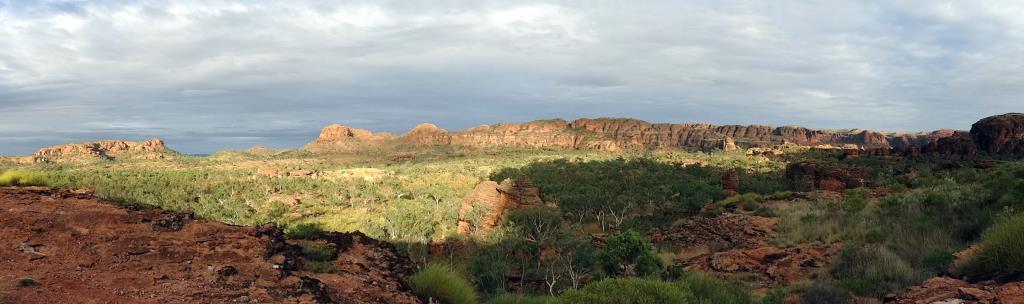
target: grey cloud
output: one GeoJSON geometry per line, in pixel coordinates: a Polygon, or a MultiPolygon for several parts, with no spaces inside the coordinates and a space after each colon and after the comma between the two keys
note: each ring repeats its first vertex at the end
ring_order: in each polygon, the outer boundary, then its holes
{"type": "Polygon", "coordinates": [[[801,1],[695,1],[614,2],[610,1],[564,1],[528,4],[516,1],[145,1],[0,1],[0,154],[25,153],[43,145],[110,137],[138,139],[159,136],[184,152],[203,153],[258,144],[276,147],[298,147],[313,138],[322,126],[332,122],[399,133],[427,120],[449,129],[463,129],[477,124],[559,117],[633,117],[660,122],[701,121],[715,123],[800,124],[812,127],[917,130],[966,127],[982,116],[1020,110],[1024,67],[1018,59],[1024,48],[1024,5],[1011,1],[935,3],[927,0],[892,3],[845,1],[811,4],[801,1]]]}

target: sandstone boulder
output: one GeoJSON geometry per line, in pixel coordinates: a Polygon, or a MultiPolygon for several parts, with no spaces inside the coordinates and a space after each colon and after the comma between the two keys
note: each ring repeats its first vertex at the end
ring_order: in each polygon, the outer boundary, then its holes
{"type": "Polygon", "coordinates": [[[949,277],[935,277],[925,281],[918,286],[911,287],[903,294],[891,302],[901,304],[934,303],[944,302],[949,303],[984,303],[989,304],[1024,303],[1024,282],[1000,283],[990,282],[971,283],[949,277]]]}
{"type": "Polygon", "coordinates": [[[847,167],[836,164],[827,164],[809,161],[802,161],[787,165],[786,172],[787,177],[796,191],[811,191],[817,189],[836,191],[841,191],[870,185],[873,181],[869,178],[865,169],[858,167],[847,167]]]}
{"type": "Polygon", "coordinates": [[[1024,156],[1024,114],[1018,113],[1011,113],[984,118],[973,124],[970,133],[971,137],[980,150],[993,154],[1010,154],[1024,156]]]}
{"type": "Polygon", "coordinates": [[[481,183],[470,193],[464,198],[459,211],[459,221],[457,230],[459,234],[467,235],[476,232],[488,231],[499,225],[503,215],[509,211],[542,206],[543,202],[540,197],[539,189],[528,180],[524,178],[514,180],[506,179],[499,184],[493,181],[485,181],[481,183]]]}

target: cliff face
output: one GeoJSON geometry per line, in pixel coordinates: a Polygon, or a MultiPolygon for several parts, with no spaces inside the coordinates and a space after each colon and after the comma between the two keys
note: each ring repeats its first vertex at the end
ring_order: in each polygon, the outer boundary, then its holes
{"type": "MultiPolygon", "coordinates": [[[[512,123],[479,126],[463,131],[449,132],[431,124],[421,124],[396,141],[402,144],[418,146],[431,145],[454,145],[479,148],[496,147],[519,147],[606,150],[674,148],[689,150],[731,150],[740,148],[769,147],[785,144],[808,146],[839,147],[849,150],[859,150],[858,154],[888,155],[892,153],[915,155],[920,153],[973,155],[980,151],[991,153],[1024,155],[1024,114],[1007,114],[987,118],[975,124],[970,133],[945,129],[931,132],[897,134],[855,129],[836,131],[810,129],[798,126],[730,125],[652,123],[634,119],[578,119],[571,122],[561,119],[541,120],[518,124],[512,123]]],[[[343,127],[342,131],[327,132],[330,125],[310,147],[345,147],[348,142],[384,142],[393,138],[379,136],[368,131],[343,127]],[[338,132],[349,135],[338,136],[338,132]]]]}
{"type": "Polygon", "coordinates": [[[174,154],[175,152],[166,147],[162,140],[154,138],[150,140],[139,142],[116,140],[109,140],[93,142],[67,144],[48,147],[38,150],[32,157],[33,161],[37,162],[60,161],[77,160],[100,159],[104,158],[111,159],[125,157],[132,157],[148,159],[160,159],[174,154]]]}
{"type": "MultiPolygon", "coordinates": [[[[401,143],[419,146],[448,144],[472,147],[523,147],[609,150],[656,148],[679,148],[689,150],[710,150],[773,146],[785,143],[811,146],[852,144],[866,149],[891,148],[894,142],[903,147],[917,145],[923,134],[892,136],[872,131],[861,130],[834,132],[788,126],[775,128],[761,125],[730,125],[649,123],[645,121],[632,119],[584,119],[569,122],[561,119],[541,120],[518,124],[508,123],[478,126],[464,131],[448,132],[431,124],[421,124],[399,139],[401,143]]],[[[385,140],[365,130],[346,128],[327,132],[328,128],[341,126],[332,124],[310,145],[316,147],[345,147],[345,143],[381,141],[385,140]],[[349,135],[339,137],[338,133],[349,135]]]]}

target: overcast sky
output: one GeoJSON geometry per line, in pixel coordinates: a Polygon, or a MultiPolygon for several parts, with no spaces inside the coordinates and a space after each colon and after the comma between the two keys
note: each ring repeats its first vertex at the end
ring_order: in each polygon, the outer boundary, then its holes
{"type": "Polygon", "coordinates": [[[803,125],[818,128],[864,128],[890,130],[966,129],[981,116],[1024,110],[1024,2],[1020,1],[590,1],[531,2],[525,1],[236,1],[0,1],[0,154],[26,154],[43,145],[108,138],[140,139],[162,137],[176,150],[194,154],[260,145],[278,148],[298,147],[313,139],[321,127],[332,122],[379,131],[404,132],[420,122],[433,122],[452,131],[484,123],[525,121],[544,118],[633,117],[655,122],[706,122],[718,124],[803,125]]]}

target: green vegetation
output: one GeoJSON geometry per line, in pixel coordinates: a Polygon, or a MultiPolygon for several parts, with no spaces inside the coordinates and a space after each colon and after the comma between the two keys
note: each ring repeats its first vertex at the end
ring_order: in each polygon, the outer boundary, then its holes
{"type": "Polygon", "coordinates": [[[632,271],[632,273],[625,274],[631,276],[647,276],[658,274],[664,266],[663,262],[653,253],[651,244],[642,236],[638,233],[631,230],[616,235],[609,238],[605,249],[597,255],[606,274],[613,276],[622,275],[624,271],[632,271]]]}
{"type": "Polygon", "coordinates": [[[712,277],[703,273],[691,272],[683,275],[679,280],[679,284],[687,287],[693,294],[696,300],[694,303],[707,304],[747,304],[756,302],[750,292],[748,287],[735,282],[731,282],[712,277]]]}
{"type": "Polygon", "coordinates": [[[450,268],[440,264],[429,264],[409,278],[409,283],[414,293],[425,300],[430,299],[444,303],[451,304],[469,304],[476,303],[478,299],[472,284],[450,268]]]}
{"type": "MultiPolygon", "coordinates": [[[[418,296],[448,303],[664,303],[778,303],[795,292],[807,303],[834,303],[882,297],[949,271],[955,253],[977,243],[980,251],[965,265],[952,265],[973,280],[1017,280],[1024,271],[1020,235],[1024,234],[1024,162],[1012,161],[984,169],[965,160],[928,158],[885,159],[867,156],[845,159],[818,153],[794,152],[776,161],[733,153],[694,153],[675,151],[626,152],[620,153],[534,149],[494,151],[444,147],[401,150],[394,147],[324,155],[295,152],[254,153],[232,152],[205,158],[182,156],[160,161],[131,160],[68,164],[5,165],[0,185],[50,185],[60,188],[90,188],[98,195],[124,204],[192,212],[201,218],[248,225],[275,223],[303,250],[303,270],[318,272],[335,272],[333,248],[314,240],[325,231],[357,231],[394,243],[425,268],[408,280],[418,296]],[[810,281],[790,286],[776,286],[759,302],[750,293],[749,278],[722,280],[698,273],[680,273],[679,263],[685,254],[660,240],[656,251],[646,236],[651,232],[684,229],[698,217],[737,213],[776,217],[778,236],[770,241],[780,247],[811,243],[842,244],[836,262],[822,266],[810,281]],[[508,211],[493,231],[455,237],[462,200],[482,180],[527,179],[540,188],[545,207],[508,211]],[[865,187],[838,193],[793,193],[783,169],[787,163],[806,159],[867,172],[865,187]],[[733,170],[740,176],[736,196],[723,191],[723,172],[733,170]],[[457,249],[435,254],[429,244],[457,244],[457,249]]],[[[481,206],[465,219],[478,222],[487,207],[481,206]]]]}
{"type": "Polygon", "coordinates": [[[0,175],[0,186],[49,186],[49,180],[45,174],[34,172],[15,170],[11,170],[7,171],[3,171],[0,175]]]}
{"type": "Polygon", "coordinates": [[[634,278],[611,278],[589,284],[582,289],[568,291],[559,298],[560,302],[571,304],[646,304],[669,303],[694,303],[695,299],[692,292],[682,285],[662,281],[634,278]]]}
{"type": "Polygon", "coordinates": [[[599,223],[602,229],[626,227],[644,229],[652,226],[667,225],[679,216],[696,213],[701,207],[724,196],[719,175],[715,169],[705,166],[687,166],[660,162],[646,158],[630,159],[618,158],[609,160],[581,162],[563,159],[534,163],[522,168],[510,168],[493,173],[489,179],[496,181],[526,177],[538,185],[545,200],[555,203],[564,212],[578,223],[591,220],[599,223]]]}
{"type": "Polygon", "coordinates": [[[295,239],[311,239],[316,237],[324,232],[320,225],[315,223],[300,223],[285,228],[284,231],[287,237],[295,239]]]}
{"type": "Polygon", "coordinates": [[[963,272],[973,279],[984,279],[995,277],[1004,279],[1024,276],[1024,215],[1018,215],[993,227],[985,233],[977,251],[963,268],[963,272]]]}

